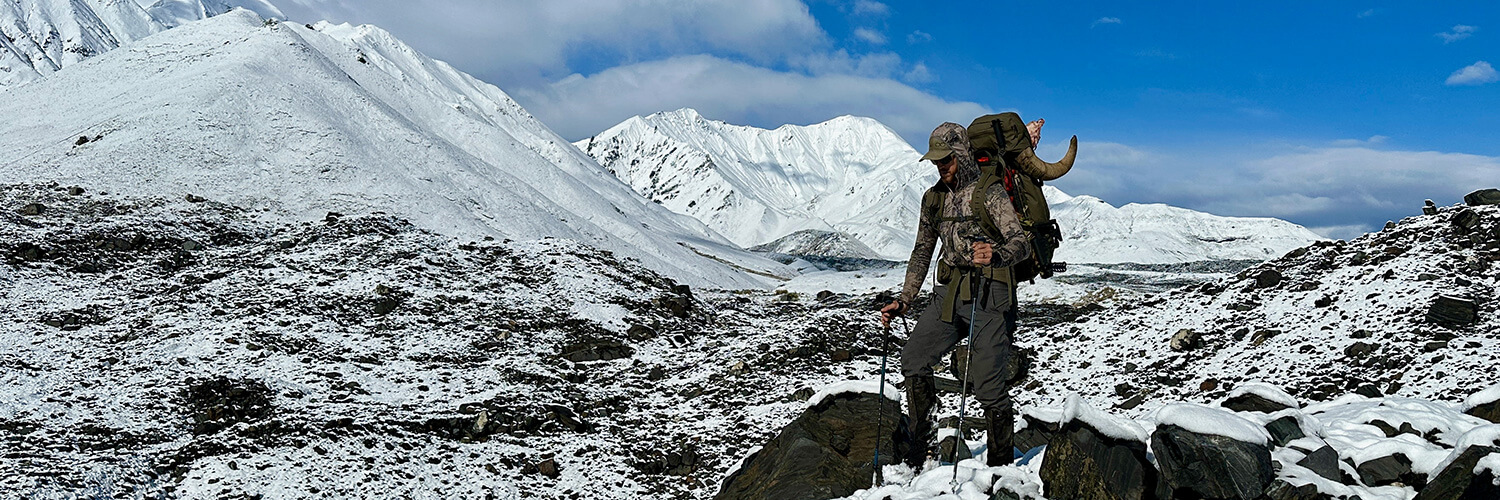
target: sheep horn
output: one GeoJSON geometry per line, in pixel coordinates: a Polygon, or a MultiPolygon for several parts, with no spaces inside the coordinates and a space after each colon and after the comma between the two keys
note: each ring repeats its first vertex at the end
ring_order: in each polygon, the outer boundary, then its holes
{"type": "Polygon", "coordinates": [[[1076,135],[1071,138],[1068,151],[1062,159],[1055,163],[1046,162],[1035,155],[1034,151],[1029,148],[1023,151],[1018,158],[1019,162],[1018,169],[1028,175],[1044,181],[1054,180],[1068,173],[1073,166],[1076,157],[1077,147],[1077,139],[1076,135]]]}

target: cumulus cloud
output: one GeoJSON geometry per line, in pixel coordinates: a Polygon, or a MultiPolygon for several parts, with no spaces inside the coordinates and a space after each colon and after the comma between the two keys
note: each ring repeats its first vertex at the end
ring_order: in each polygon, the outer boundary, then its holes
{"type": "Polygon", "coordinates": [[[946,121],[965,121],[990,111],[976,103],[946,101],[893,80],[845,74],[810,75],[797,72],[783,72],[711,56],[696,55],[615,67],[593,75],[574,75],[539,89],[517,91],[514,96],[558,133],[573,141],[601,131],[631,116],[691,106],[707,117],[732,123],[771,127],[787,123],[808,124],[847,114],[874,117],[892,128],[913,144],[923,144],[934,125],[946,121]]]}
{"type": "Polygon", "coordinates": [[[436,57],[501,86],[538,84],[576,72],[569,63],[581,55],[597,59],[639,60],[687,52],[706,53],[743,58],[753,62],[770,63],[828,45],[827,36],[802,0],[757,0],[711,1],[668,0],[647,2],[623,0],[553,0],[542,2],[523,0],[452,0],[438,4],[393,0],[283,0],[282,9],[294,21],[327,19],[331,21],[378,24],[430,56],[436,57]]]}
{"type": "Polygon", "coordinates": [[[1123,24],[1122,20],[1118,18],[1114,17],[1102,17],[1092,22],[1090,27],[1093,28],[1101,25],[1116,24],[1123,24]]]}
{"type": "Polygon", "coordinates": [[[1477,30],[1475,26],[1461,25],[1456,25],[1451,30],[1435,34],[1434,36],[1441,38],[1446,44],[1465,39],[1471,37],[1477,30]]]}
{"type": "Polygon", "coordinates": [[[887,41],[885,35],[872,29],[864,28],[858,28],[854,30],[854,37],[874,45],[884,45],[887,41]]]}
{"type": "Polygon", "coordinates": [[[1480,61],[1454,72],[1446,81],[1446,84],[1450,86],[1458,86],[1462,85],[1475,86],[1500,81],[1500,75],[1487,61],[1480,61]]]}

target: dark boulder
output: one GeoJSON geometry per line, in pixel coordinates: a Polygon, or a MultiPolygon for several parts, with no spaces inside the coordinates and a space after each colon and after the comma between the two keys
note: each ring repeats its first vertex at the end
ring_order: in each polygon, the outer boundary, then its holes
{"type": "Polygon", "coordinates": [[[1478,404],[1469,409],[1464,412],[1470,415],[1487,420],[1494,423],[1500,424],[1500,400],[1482,404],[1478,404]]]}
{"type": "Polygon", "coordinates": [[[1296,465],[1309,469],[1316,474],[1329,480],[1337,482],[1341,480],[1342,474],[1339,464],[1339,457],[1337,453],[1332,447],[1326,445],[1306,455],[1302,460],[1298,461],[1296,465]]]}
{"type": "Polygon", "coordinates": [[[1273,288],[1280,284],[1283,278],[1281,273],[1273,269],[1266,269],[1255,275],[1256,283],[1255,288],[1273,288]]]}
{"type": "Polygon", "coordinates": [[[1424,487],[1419,492],[1413,500],[1491,500],[1500,498],[1500,485],[1496,484],[1497,479],[1493,471],[1488,469],[1478,474],[1474,472],[1480,460],[1493,454],[1500,454],[1500,447],[1488,446],[1473,446],[1464,450],[1453,462],[1443,469],[1424,487]]]}
{"type": "Polygon", "coordinates": [[[1049,498],[1079,500],[1142,500],[1155,498],[1159,480],[1157,471],[1146,458],[1146,443],[1107,436],[1081,420],[1076,419],[1066,423],[1051,441],[1044,456],[1040,471],[1040,475],[1049,498]]]}
{"type": "Polygon", "coordinates": [[[1260,412],[1269,414],[1291,408],[1282,403],[1271,400],[1254,393],[1245,393],[1230,398],[1223,402],[1221,406],[1233,411],[1244,412],[1260,412]]]}
{"type": "Polygon", "coordinates": [[[1301,428],[1297,417],[1292,415],[1287,415],[1267,423],[1265,427],[1271,436],[1275,445],[1279,447],[1285,446],[1291,441],[1302,438],[1306,436],[1304,432],[1301,428]]]}
{"type": "Polygon", "coordinates": [[[1200,346],[1201,335],[1196,331],[1192,329],[1181,329],[1171,337],[1169,344],[1170,349],[1174,351],[1185,351],[1194,349],[1200,346]]]}
{"type": "Polygon", "coordinates": [[[1470,206],[1493,205],[1500,204],[1500,189],[1488,188],[1490,189],[1483,189],[1472,192],[1464,196],[1465,203],[1470,206]]]}
{"type": "Polygon", "coordinates": [[[1480,221],[1480,216],[1471,209],[1465,208],[1457,212],[1453,217],[1451,221],[1454,226],[1462,233],[1468,233],[1478,225],[1480,221]]]}
{"type": "Polygon", "coordinates": [[[828,397],[807,410],[746,461],[741,468],[728,476],[715,499],[796,499],[818,500],[848,496],[860,489],[869,488],[873,476],[872,463],[877,437],[881,445],[880,464],[896,464],[911,444],[906,417],[900,413],[898,402],[869,393],[843,393],[828,397]],[[876,415],[882,416],[881,429],[877,432],[876,415]]]}
{"type": "Polygon", "coordinates": [[[1314,484],[1306,484],[1299,486],[1294,486],[1283,480],[1277,479],[1266,489],[1263,498],[1267,500],[1335,500],[1335,497],[1319,492],[1314,484]]]}
{"type": "Polygon", "coordinates": [[[47,207],[39,203],[32,203],[24,206],[18,211],[21,215],[34,216],[40,215],[46,212],[47,207]]]}
{"type": "Polygon", "coordinates": [[[1371,487],[1386,486],[1398,483],[1419,488],[1426,483],[1425,475],[1413,471],[1410,459],[1405,454],[1397,453],[1392,455],[1374,459],[1358,464],[1355,468],[1364,484],[1371,487]]]}
{"type": "Polygon", "coordinates": [[[1162,478],[1173,491],[1175,497],[1189,498],[1250,500],[1259,497],[1275,477],[1269,449],[1265,444],[1251,443],[1224,436],[1195,433],[1174,425],[1169,424],[1158,427],[1152,435],[1152,449],[1160,467],[1162,478]]]}
{"type": "Polygon", "coordinates": [[[1474,323],[1477,319],[1477,306],[1475,302],[1464,298],[1445,295],[1439,295],[1434,301],[1430,307],[1426,317],[1429,322],[1453,325],[1465,325],[1474,323]]]}

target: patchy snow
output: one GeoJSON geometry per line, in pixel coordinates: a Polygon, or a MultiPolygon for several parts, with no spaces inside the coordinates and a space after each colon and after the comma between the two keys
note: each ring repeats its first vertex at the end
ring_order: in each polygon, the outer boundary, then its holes
{"type": "Polygon", "coordinates": [[[1271,436],[1263,426],[1245,419],[1232,412],[1223,409],[1194,404],[1170,404],[1156,411],[1154,418],[1157,425],[1173,425],[1198,434],[1222,436],[1248,443],[1264,445],[1270,443],[1271,436]]]}
{"type": "Polygon", "coordinates": [[[1491,453],[1478,461],[1472,473],[1479,475],[1488,472],[1493,478],[1493,485],[1500,486],[1500,453],[1491,453]]]}
{"type": "Polygon", "coordinates": [[[1225,399],[1233,399],[1248,394],[1256,395],[1269,401],[1278,403],[1293,409],[1300,408],[1301,404],[1293,397],[1285,392],[1282,388],[1270,384],[1255,382],[1241,384],[1231,391],[1225,399]]]}

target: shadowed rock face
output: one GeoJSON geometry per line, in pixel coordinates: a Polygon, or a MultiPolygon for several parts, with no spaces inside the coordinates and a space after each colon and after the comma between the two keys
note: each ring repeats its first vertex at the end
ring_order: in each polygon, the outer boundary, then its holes
{"type": "Polygon", "coordinates": [[[848,393],[830,397],[806,411],[745,462],[744,467],[727,477],[716,500],[758,499],[817,500],[847,496],[859,489],[870,487],[873,472],[871,465],[877,438],[881,441],[880,464],[895,464],[911,444],[905,416],[900,413],[898,402],[889,400],[882,403],[877,395],[848,393]],[[884,418],[879,426],[881,435],[877,436],[877,414],[884,418]]]}
{"type": "Polygon", "coordinates": [[[1495,484],[1496,479],[1491,471],[1486,470],[1483,474],[1475,474],[1474,470],[1479,460],[1491,454],[1500,453],[1500,447],[1488,446],[1475,446],[1467,449],[1448,466],[1444,469],[1418,493],[1414,500],[1472,500],[1500,498],[1500,485],[1495,484]]]}
{"type": "Polygon", "coordinates": [[[1162,425],[1152,435],[1152,448],[1160,466],[1163,479],[1174,492],[1174,497],[1217,499],[1250,499],[1259,497],[1275,477],[1269,450],[1265,445],[1249,443],[1222,436],[1194,433],[1173,425],[1162,425]]]}
{"type": "Polygon", "coordinates": [[[1040,472],[1048,498],[1080,500],[1140,500],[1157,498],[1158,474],[1147,459],[1145,443],[1110,438],[1082,422],[1075,420],[1064,425],[1048,446],[1040,472]]]}

